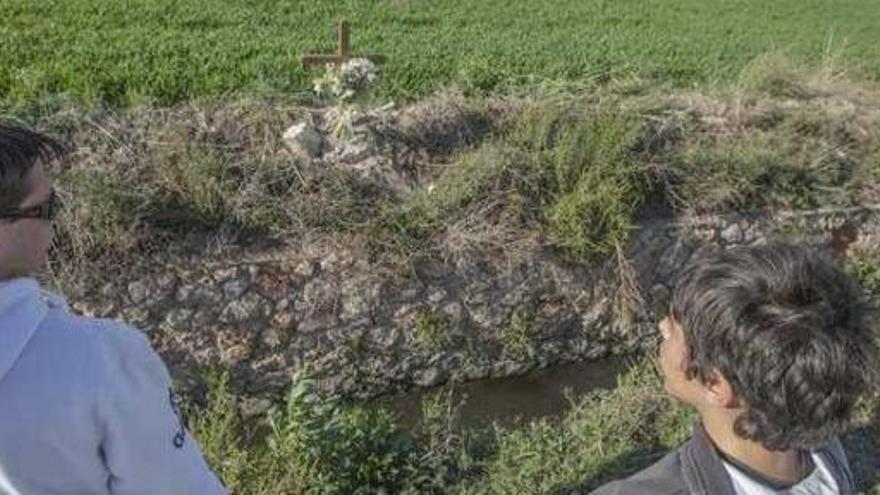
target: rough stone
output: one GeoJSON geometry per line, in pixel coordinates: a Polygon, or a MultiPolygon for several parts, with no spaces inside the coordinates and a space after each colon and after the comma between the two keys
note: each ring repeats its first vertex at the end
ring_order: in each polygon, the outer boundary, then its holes
{"type": "Polygon", "coordinates": [[[259,295],[255,293],[249,293],[243,297],[230,301],[219,317],[220,321],[224,323],[242,323],[267,317],[271,311],[265,300],[259,295]]]}
{"type": "Polygon", "coordinates": [[[147,286],[141,281],[133,281],[128,286],[128,291],[130,299],[133,305],[137,305],[143,302],[148,298],[149,294],[149,290],[147,286]]]}
{"type": "Polygon", "coordinates": [[[275,312],[282,312],[292,308],[292,303],[289,297],[283,297],[275,303],[275,312]]]}
{"type": "Polygon", "coordinates": [[[225,297],[228,298],[239,298],[250,288],[251,284],[250,279],[243,277],[239,277],[230,279],[223,283],[222,289],[225,297]]]}
{"type": "Polygon", "coordinates": [[[215,287],[210,278],[204,277],[196,282],[178,287],[175,296],[175,301],[186,304],[197,304],[215,307],[219,305],[223,302],[223,293],[215,287]]]}
{"type": "Polygon", "coordinates": [[[414,381],[415,384],[421,387],[433,387],[439,385],[445,378],[442,373],[441,370],[435,367],[430,367],[421,372],[414,381]]]}
{"type": "Polygon", "coordinates": [[[101,288],[99,292],[105,299],[109,298],[113,298],[117,295],[118,290],[117,286],[113,283],[105,283],[101,288]]]}
{"type": "Polygon", "coordinates": [[[235,365],[241,363],[250,356],[253,345],[251,336],[233,331],[219,331],[217,334],[217,340],[222,344],[219,349],[219,358],[221,363],[227,365],[235,365]]]}
{"type": "Polygon", "coordinates": [[[444,314],[450,318],[450,320],[456,322],[462,320],[464,316],[464,310],[461,304],[457,302],[449,302],[443,306],[442,311],[444,314]]]}
{"type": "Polygon", "coordinates": [[[285,131],[282,138],[285,144],[293,154],[301,157],[311,159],[316,157],[320,154],[322,143],[322,138],[319,132],[311,122],[304,121],[293,125],[285,131]]]}
{"type": "Polygon", "coordinates": [[[395,312],[393,316],[393,320],[400,322],[407,320],[415,311],[416,306],[412,305],[401,305],[395,312]]]}
{"type": "Polygon", "coordinates": [[[175,288],[177,281],[177,277],[174,275],[169,273],[165,273],[160,275],[156,278],[156,286],[161,290],[171,290],[175,288]]]}
{"type": "Polygon", "coordinates": [[[442,288],[438,288],[431,293],[428,297],[429,302],[436,304],[444,300],[447,296],[447,292],[442,288]]]}
{"type": "Polygon", "coordinates": [[[368,330],[368,337],[379,349],[391,349],[398,343],[401,337],[401,333],[399,329],[395,327],[388,327],[378,326],[368,330]]]}
{"type": "Polygon", "coordinates": [[[379,286],[371,281],[356,281],[348,284],[343,290],[344,297],[342,299],[340,317],[343,321],[348,321],[357,320],[359,317],[369,313],[374,306],[379,294],[379,286]]]}
{"type": "Polygon", "coordinates": [[[272,325],[281,328],[286,329],[292,327],[295,321],[293,313],[285,311],[280,311],[276,310],[272,320],[272,325]]]}
{"type": "Polygon", "coordinates": [[[496,318],[494,313],[491,307],[487,305],[468,308],[469,312],[474,322],[481,326],[489,326],[496,318]]]}
{"type": "Polygon", "coordinates": [[[263,331],[262,337],[262,341],[267,347],[272,348],[276,348],[281,345],[282,341],[282,334],[280,330],[274,327],[270,327],[263,331]]]}
{"type": "Polygon", "coordinates": [[[150,317],[150,312],[138,306],[135,306],[124,309],[121,315],[123,321],[135,327],[140,327],[149,323],[150,317]]]}
{"type": "Polygon", "coordinates": [[[419,290],[412,288],[408,288],[410,289],[405,289],[400,292],[400,299],[405,301],[409,301],[417,298],[419,294],[419,290]]]}
{"type": "Polygon", "coordinates": [[[703,242],[707,242],[712,243],[716,242],[718,233],[718,226],[714,224],[708,225],[699,225],[692,227],[691,234],[696,238],[703,242]]]}
{"type": "Polygon", "coordinates": [[[212,322],[216,317],[213,312],[205,310],[198,310],[194,312],[191,321],[191,325],[195,328],[205,328],[210,326],[212,322]]]}
{"type": "Polygon", "coordinates": [[[224,268],[217,271],[213,273],[213,279],[219,282],[224,282],[232,279],[237,277],[239,272],[238,267],[233,267],[229,268],[224,268]]]}
{"type": "Polygon", "coordinates": [[[300,298],[295,302],[294,307],[297,314],[301,317],[310,316],[321,313],[335,313],[339,291],[335,283],[322,279],[315,279],[304,285],[300,298]]]}
{"type": "Polygon", "coordinates": [[[301,277],[306,278],[310,278],[315,274],[316,268],[316,263],[311,260],[304,260],[298,264],[294,270],[295,273],[301,277]]]}
{"type": "Polygon", "coordinates": [[[185,308],[180,308],[169,311],[159,328],[164,331],[177,332],[187,331],[190,330],[190,321],[193,315],[193,311],[185,308]]]}
{"type": "Polygon", "coordinates": [[[735,222],[722,229],[720,233],[720,237],[725,243],[730,244],[735,244],[743,242],[743,230],[738,223],[735,222]]]}
{"type": "Polygon", "coordinates": [[[117,310],[118,307],[115,301],[110,300],[103,303],[96,307],[94,311],[94,316],[101,318],[111,318],[117,310]]]}
{"type": "MultiPolygon", "coordinates": [[[[350,165],[365,161],[368,158],[375,154],[375,152],[370,144],[365,141],[357,140],[359,141],[349,141],[345,142],[341,150],[338,151],[336,158],[339,162],[350,165]]],[[[361,163],[360,169],[365,169],[370,168],[361,163]]]]}
{"type": "Polygon", "coordinates": [[[307,334],[313,333],[331,328],[337,323],[330,318],[322,317],[316,318],[306,318],[298,323],[297,328],[298,333],[307,334]]]}
{"type": "Polygon", "coordinates": [[[187,303],[191,301],[192,294],[196,287],[195,285],[189,284],[188,285],[184,285],[178,288],[175,294],[175,300],[179,303],[187,303]]]}

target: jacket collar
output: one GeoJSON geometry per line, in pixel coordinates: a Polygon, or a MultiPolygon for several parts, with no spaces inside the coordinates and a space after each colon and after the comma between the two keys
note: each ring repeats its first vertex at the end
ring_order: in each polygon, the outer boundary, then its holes
{"type": "Polygon", "coordinates": [[[700,422],[694,424],[692,438],[683,446],[681,451],[682,473],[689,492],[697,494],[730,495],[736,495],[730,478],[716,450],[700,422]]]}
{"type": "MultiPolygon", "coordinates": [[[[735,495],[734,487],[721,459],[701,423],[697,422],[694,426],[692,438],[684,444],[681,450],[681,467],[683,477],[689,491],[696,494],[729,495],[735,495]]],[[[830,469],[840,492],[844,494],[855,492],[855,485],[842,447],[837,439],[815,451],[830,469]]]]}
{"type": "Polygon", "coordinates": [[[49,306],[42,294],[38,282],[31,278],[19,278],[0,282],[0,381],[14,365],[48,312],[49,306]]]}

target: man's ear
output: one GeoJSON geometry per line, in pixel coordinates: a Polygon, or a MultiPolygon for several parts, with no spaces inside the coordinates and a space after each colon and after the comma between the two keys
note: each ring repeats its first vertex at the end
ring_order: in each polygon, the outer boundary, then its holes
{"type": "Polygon", "coordinates": [[[722,408],[731,408],[738,407],[738,401],[732,386],[728,380],[716,369],[703,381],[706,400],[715,405],[722,408]]]}

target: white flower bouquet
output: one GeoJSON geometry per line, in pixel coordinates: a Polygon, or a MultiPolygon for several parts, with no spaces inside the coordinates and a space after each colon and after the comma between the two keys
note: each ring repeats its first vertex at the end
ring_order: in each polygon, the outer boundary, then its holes
{"type": "Polygon", "coordinates": [[[340,66],[328,65],[325,74],[314,82],[314,91],[320,96],[334,98],[341,102],[349,102],[364,94],[378,82],[378,67],[368,59],[358,58],[349,60],[340,66]]]}

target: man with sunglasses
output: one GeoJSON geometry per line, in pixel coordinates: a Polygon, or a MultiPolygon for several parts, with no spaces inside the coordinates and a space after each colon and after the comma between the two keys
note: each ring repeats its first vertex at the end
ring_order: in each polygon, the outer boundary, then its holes
{"type": "Polygon", "coordinates": [[[53,236],[52,223],[58,208],[57,198],[44,166],[62,157],[62,149],[54,140],[24,128],[0,122],[0,495],[83,494],[225,494],[225,490],[207,466],[194,439],[188,435],[179,417],[166,368],[142,333],[116,322],[81,317],[70,313],[64,300],[41,289],[34,276],[45,269],[53,236]]]}

